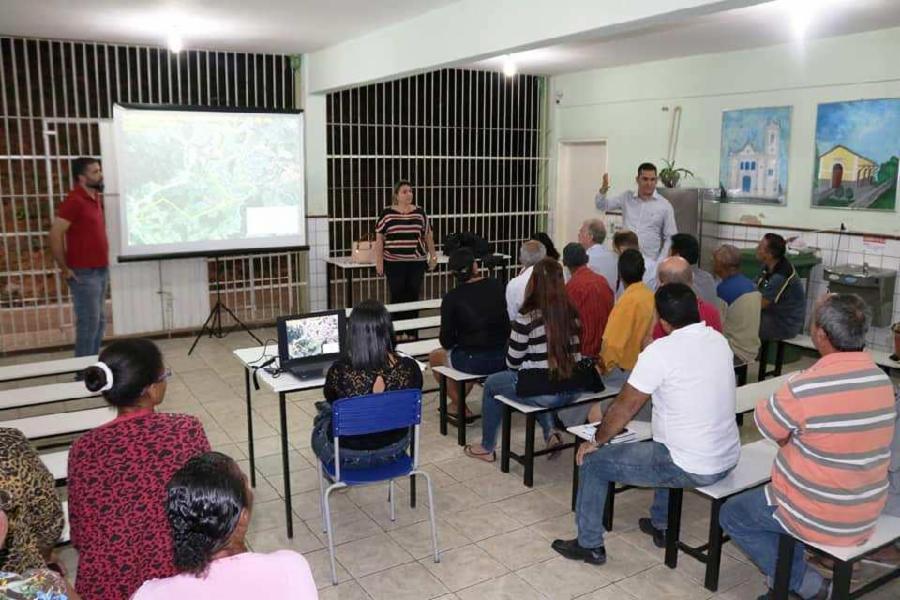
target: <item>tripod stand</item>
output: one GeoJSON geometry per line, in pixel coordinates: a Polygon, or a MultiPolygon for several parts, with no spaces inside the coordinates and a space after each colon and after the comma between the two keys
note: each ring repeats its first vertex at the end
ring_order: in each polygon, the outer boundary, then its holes
{"type": "Polygon", "coordinates": [[[254,334],[246,324],[240,319],[236,315],[221,299],[221,288],[219,280],[219,266],[220,260],[218,256],[214,256],[215,271],[216,301],[201,329],[189,350],[188,355],[192,355],[191,354],[202,337],[206,334],[211,338],[215,337],[222,340],[229,332],[222,326],[222,313],[225,312],[233,319],[235,323],[232,327],[240,326],[255,340],[260,344],[263,344],[262,340],[254,334]]]}

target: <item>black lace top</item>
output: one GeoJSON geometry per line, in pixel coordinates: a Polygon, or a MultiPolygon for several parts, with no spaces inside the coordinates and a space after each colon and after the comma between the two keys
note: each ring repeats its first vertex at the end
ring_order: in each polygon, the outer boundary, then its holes
{"type": "MultiPolygon", "coordinates": [[[[408,357],[400,357],[395,365],[369,371],[354,369],[347,358],[339,358],[328,370],[324,386],[324,397],[330,403],[342,398],[366,395],[372,393],[375,382],[380,375],[385,385],[384,391],[411,389],[421,389],[423,385],[422,373],[416,361],[408,357]]],[[[366,435],[341,437],[341,447],[360,450],[368,450],[380,448],[400,441],[407,432],[407,428],[366,435]]]]}

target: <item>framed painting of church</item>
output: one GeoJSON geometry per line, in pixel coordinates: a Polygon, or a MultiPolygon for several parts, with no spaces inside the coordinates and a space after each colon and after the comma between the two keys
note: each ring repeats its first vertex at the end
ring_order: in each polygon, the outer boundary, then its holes
{"type": "Polygon", "coordinates": [[[788,179],[788,163],[792,107],[766,107],[759,108],[723,111],[720,158],[719,186],[724,199],[729,202],[780,205],[785,205],[788,179]]]}
{"type": "Polygon", "coordinates": [[[898,160],[900,153],[900,99],[872,99],[818,104],[816,125],[814,179],[811,203],[813,207],[867,210],[895,211],[897,202],[898,160]]]}

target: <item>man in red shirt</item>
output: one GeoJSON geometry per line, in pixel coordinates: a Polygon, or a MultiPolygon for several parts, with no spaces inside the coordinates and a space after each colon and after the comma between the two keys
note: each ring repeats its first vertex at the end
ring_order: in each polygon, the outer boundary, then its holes
{"type": "Polygon", "coordinates": [[[93,158],[82,157],[74,160],[71,169],[75,185],[60,206],[50,231],[50,243],[53,257],[69,287],[72,297],[76,328],[75,356],[98,355],[105,328],[105,303],[108,280],[108,244],[102,203],[100,197],[103,187],[103,175],[99,161],[93,158]]]}
{"type": "Polygon", "coordinates": [[[566,286],[567,294],[578,311],[582,325],[581,342],[581,352],[584,356],[595,357],[599,355],[603,336],[609,316],[614,304],[614,299],[610,285],[606,278],[587,267],[588,254],[580,243],[570,243],[565,246],[563,253],[563,265],[569,269],[571,276],[566,286]]]}
{"type": "MultiPolygon", "coordinates": [[[[657,275],[657,282],[660,287],[672,283],[681,283],[691,287],[693,283],[693,274],[691,266],[685,259],[679,256],[670,256],[659,263],[657,275]]],[[[717,307],[705,301],[697,293],[697,298],[700,320],[720,333],[723,331],[721,316],[717,307]]],[[[658,320],[652,330],[652,339],[656,340],[666,335],[658,320]]]]}

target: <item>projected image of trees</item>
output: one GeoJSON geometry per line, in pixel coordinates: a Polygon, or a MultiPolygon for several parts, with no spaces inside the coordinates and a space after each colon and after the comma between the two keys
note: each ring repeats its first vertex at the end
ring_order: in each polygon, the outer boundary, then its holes
{"type": "Polygon", "coordinates": [[[150,245],[212,240],[240,239],[247,236],[281,232],[283,224],[272,222],[272,231],[247,230],[247,213],[257,207],[295,207],[298,203],[302,172],[299,144],[299,128],[296,122],[265,115],[194,114],[187,118],[178,113],[161,117],[158,112],[150,117],[139,111],[130,111],[124,127],[127,134],[122,167],[125,212],[128,224],[128,245],[150,245]]]}
{"type": "Polygon", "coordinates": [[[320,355],[326,352],[336,351],[339,347],[339,335],[338,318],[334,316],[322,316],[289,321],[285,324],[288,343],[288,353],[291,358],[301,358],[320,355]]]}

